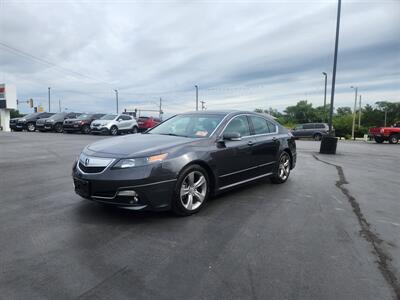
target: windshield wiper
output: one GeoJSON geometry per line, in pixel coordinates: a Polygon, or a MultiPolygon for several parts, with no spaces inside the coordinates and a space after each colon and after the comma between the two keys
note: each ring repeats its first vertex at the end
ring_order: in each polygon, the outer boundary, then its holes
{"type": "Polygon", "coordinates": [[[189,137],[185,135],[180,135],[172,133],[158,133],[161,135],[178,136],[176,137],[189,137]]]}

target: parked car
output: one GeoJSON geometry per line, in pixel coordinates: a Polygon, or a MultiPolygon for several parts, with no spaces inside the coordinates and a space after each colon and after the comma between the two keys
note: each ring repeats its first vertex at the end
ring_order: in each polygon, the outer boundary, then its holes
{"type": "Polygon", "coordinates": [[[78,118],[73,118],[64,120],[63,125],[63,131],[69,133],[76,132],[80,132],[86,134],[90,133],[90,126],[93,121],[100,118],[106,114],[82,114],[77,117],[78,118]]]}
{"type": "Polygon", "coordinates": [[[323,136],[328,134],[329,132],[329,128],[328,124],[324,123],[308,123],[304,124],[300,124],[296,125],[296,127],[291,130],[291,133],[297,138],[312,138],[317,141],[321,140],[323,136]]]}
{"type": "Polygon", "coordinates": [[[36,126],[37,130],[44,132],[45,131],[54,131],[60,133],[64,132],[63,131],[63,124],[64,120],[72,118],[77,118],[80,114],[81,113],[67,112],[63,112],[52,115],[48,118],[40,119],[36,121],[36,126]]]}
{"type": "Polygon", "coordinates": [[[29,114],[23,117],[18,119],[16,125],[15,124],[16,131],[26,130],[30,132],[34,132],[36,129],[36,124],[37,120],[50,117],[51,116],[55,114],[53,113],[44,112],[40,113],[35,113],[29,114]]]}
{"type": "Polygon", "coordinates": [[[385,141],[387,141],[392,144],[396,144],[399,142],[400,138],[400,122],[396,122],[392,127],[378,127],[370,128],[368,134],[378,143],[382,143],[385,141]]]}
{"type": "Polygon", "coordinates": [[[103,117],[92,122],[91,127],[91,131],[95,134],[99,133],[108,134],[115,136],[122,132],[131,133],[138,133],[138,125],[135,119],[131,116],[124,114],[108,114],[103,116],[103,117]]]}
{"type": "Polygon", "coordinates": [[[149,117],[139,117],[137,123],[138,123],[139,131],[139,132],[143,132],[154,127],[160,123],[161,123],[161,120],[157,118],[149,117]]]}
{"type": "Polygon", "coordinates": [[[88,199],[134,210],[166,210],[171,209],[178,214],[189,215],[200,210],[210,196],[258,179],[270,177],[273,183],[285,183],[296,163],[296,144],[293,136],[289,131],[272,119],[256,113],[231,111],[214,112],[209,110],[176,115],[160,124],[146,133],[101,140],[87,146],[74,164],[72,174],[76,193],[88,199]]]}
{"type": "Polygon", "coordinates": [[[18,130],[16,126],[17,125],[17,121],[22,117],[18,117],[16,118],[11,118],[9,122],[9,126],[12,132],[13,131],[20,131],[22,130],[18,130]]]}

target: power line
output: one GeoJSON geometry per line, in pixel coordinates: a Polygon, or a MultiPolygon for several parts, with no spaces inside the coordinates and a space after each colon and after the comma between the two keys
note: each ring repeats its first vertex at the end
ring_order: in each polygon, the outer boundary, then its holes
{"type": "Polygon", "coordinates": [[[38,57],[18,49],[12,46],[6,44],[0,41],[0,46],[1,46],[10,52],[16,55],[33,60],[34,61],[43,64],[47,66],[56,68],[62,71],[64,71],[64,73],[69,73],[69,75],[76,75],[80,77],[83,77],[88,79],[102,84],[106,84],[112,86],[107,82],[103,81],[79,72],[63,67],[60,66],[54,63],[44,59],[38,57]]]}

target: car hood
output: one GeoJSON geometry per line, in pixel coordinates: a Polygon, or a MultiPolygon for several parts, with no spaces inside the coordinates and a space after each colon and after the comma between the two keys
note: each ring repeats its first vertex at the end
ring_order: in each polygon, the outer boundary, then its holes
{"type": "Polygon", "coordinates": [[[113,122],[113,120],[106,120],[96,119],[98,120],[94,120],[93,123],[93,124],[106,125],[109,123],[113,122]]]}
{"type": "Polygon", "coordinates": [[[139,157],[143,155],[156,154],[160,153],[168,148],[189,143],[196,139],[189,138],[154,134],[136,134],[134,135],[129,135],[105,139],[94,143],[86,147],[84,153],[92,156],[105,157],[122,158],[129,157],[139,157]]]}

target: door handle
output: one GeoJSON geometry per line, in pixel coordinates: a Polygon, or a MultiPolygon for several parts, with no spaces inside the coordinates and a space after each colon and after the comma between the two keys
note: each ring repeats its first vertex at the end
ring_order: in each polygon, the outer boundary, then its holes
{"type": "Polygon", "coordinates": [[[250,146],[252,146],[254,143],[251,141],[250,140],[247,144],[250,146]]]}

